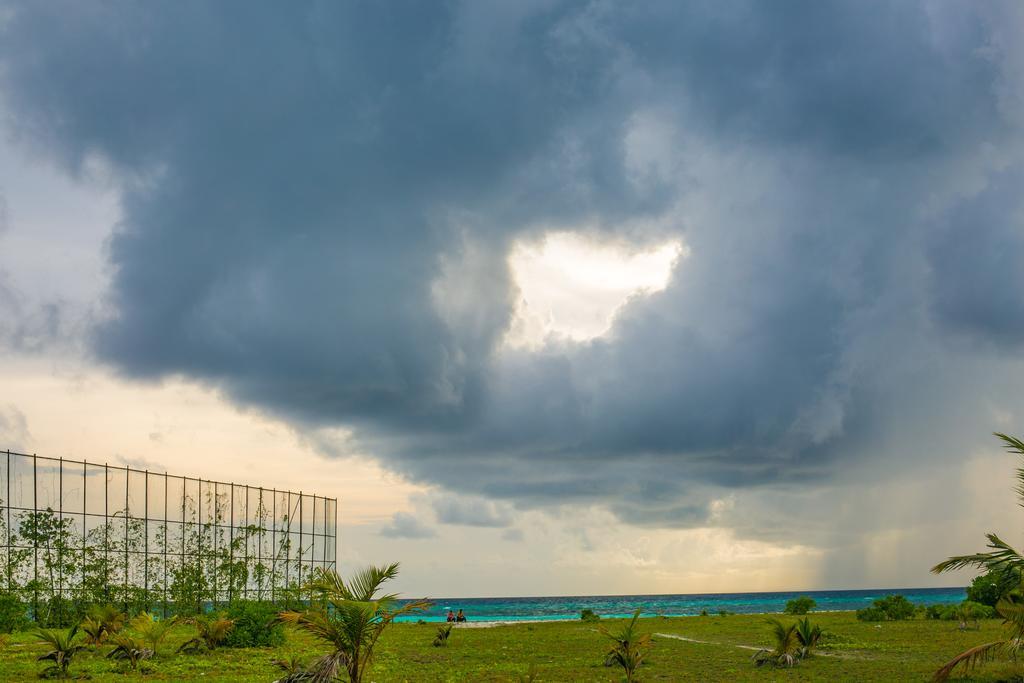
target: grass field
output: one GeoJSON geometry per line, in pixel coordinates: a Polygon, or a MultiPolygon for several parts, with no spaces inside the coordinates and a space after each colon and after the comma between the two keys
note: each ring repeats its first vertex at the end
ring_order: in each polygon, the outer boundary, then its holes
{"type": "MultiPolygon", "coordinates": [[[[979,630],[958,631],[955,622],[918,620],[877,624],[858,622],[852,613],[811,614],[829,634],[820,654],[788,670],[756,669],[750,660],[752,648],[767,643],[767,629],[762,616],[746,615],[643,619],[643,630],[655,634],[653,647],[642,669],[641,681],[666,681],[926,681],[940,664],[969,646],[999,638],[1003,632],[999,620],[983,620],[979,630]]],[[[557,622],[457,629],[445,648],[430,646],[438,625],[396,624],[383,635],[368,681],[518,681],[533,667],[537,681],[621,681],[616,670],[602,666],[605,642],[592,623],[557,622]]],[[[86,674],[94,681],[122,681],[135,678],[158,681],[273,681],[279,675],[271,660],[296,655],[311,659],[325,650],[306,635],[289,632],[287,644],[277,649],[220,649],[211,654],[194,656],[172,654],[177,645],[189,637],[190,628],[177,626],[158,658],[145,662],[143,673],[123,673],[122,666],[103,657],[109,647],[81,654],[73,663],[71,673],[86,674]]],[[[0,681],[36,680],[43,666],[34,659],[46,649],[27,633],[15,633],[0,652],[0,681]]],[[[988,665],[966,680],[985,681],[1008,680],[1017,670],[1007,663],[988,665]]]]}

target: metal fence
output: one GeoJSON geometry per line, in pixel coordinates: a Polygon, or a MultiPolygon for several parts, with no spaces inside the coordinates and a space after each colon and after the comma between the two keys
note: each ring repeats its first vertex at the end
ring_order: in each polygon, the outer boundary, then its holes
{"type": "Polygon", "coordinates": [[[320,496],[146,471],[130,468],[1,451],[0,462],[0,587],[21,594],[37,615],[69,601],[131,603],[147,609],[200,610],[240,598],[278,601],[293,595],[315,567],[336,568],[337,500],[320,496]]]}

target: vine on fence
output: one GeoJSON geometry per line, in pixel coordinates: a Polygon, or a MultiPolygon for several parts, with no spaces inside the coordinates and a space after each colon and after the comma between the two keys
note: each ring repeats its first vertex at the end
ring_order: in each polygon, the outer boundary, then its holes
{"type": "Polygon", "coordinates": [[[293,542],[290,515],[277,515],[277,527],[262,495],[246,522],[236,525],[227,517],[232,504],[227,494],[199,486],[197,495],[182,494],[181,521],[142,519],[129,515],[126,509],[99,515],[56,511],[51,507],[34,510],[11,508],[0,498],[0,603],[21,602],[25,613],[43,626],[65,626],[79,621],[91,605],[115,605],[131,614],[146,611],[167,614],[195,615],[243,600],[271,601],[288,605],[303,598],[299,588],[311,569],[310,554],[314,545],[293,542]]]}

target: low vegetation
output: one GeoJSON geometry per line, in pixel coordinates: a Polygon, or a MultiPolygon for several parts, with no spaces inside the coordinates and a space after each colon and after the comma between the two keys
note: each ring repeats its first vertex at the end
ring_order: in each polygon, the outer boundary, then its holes
{"type": "Polygon", "coordinates": [[[48,651],[38,656],[37,661],[48,661],[53,663],[41,672],[43,677],[52,678],[68,678],[70,666],[78,652],[86,648],[83,644],[76,642],[79,631],[77,625],[66,631],[39,628],[35,632],[35,637],[49,648],[48,651]]]}
{"type": "Polygon", "coordinates": [[[815,600],[808,596],[800,596],[787,602],[784,610],[786,614],[793,615],[804,615],[815,608],[817,604],[815,600]]]}
{"type": "Polygon", "coordinates": [[[196,630],[195,636],[186,641],[179,646],[178,651],[190,654],[213,651],[223,644],[234,627],[234,621],[223,616],[215,615],[208,617],[197,617],[189,620],[194,626],[196,630]]]}
{"type": "MultiPolygon", "coordinates": [[[[652,644],[636,674],[639,681],[773,681],[924,681],[958,652],[1005,637],[1001,618],[981,619],[979,629],[959,630],[954,622],[920,618],[891,622],[860,622],[853,612],[813,614],[809,620],[823,631],[817,644],[798,666],[773,672],[752,665],[750,648],[773,647],[763,616],[747,615],[638,619],[637,629],[651,635],[652,644]]],[[[602,666],[610,644],[593,625],[576,621],[455,629],[447,647],[435,648],[431,643],[439,624],[393,623],[384,630],[374,648],[372,666],[364,680],[386,683],[409,681],[604,681],[623,680],[624,674],[602,666]]],[[[179,646],[196,634],[194,625],[178,621],[170,629],[157,656],[141,661],[138,674],[131,674],[127,663],[106,658],[114,643],[78,651],[70,662],[69,677],[90,679],[94,683],[210,681],[217,683],[295,682],[312,680],[309,666],[325,654],[324,642],[303,630],[286,628],[284,645],[274,648],[219,648],[194,654],[175,654],[179,646]]],[[[36,658],[55,648],[36,639],[30,631],[15,632],[0,653],[0,681],[35,681],[44,667],[36,658]]],[[[1017,667],[1011,660],[984,663],[970,672],[973,683],[1012,680],[1017,667]]],[[[600,624],[615,632],[630,620],[604,617],[600,624]]]]}
{"type": "Polygon", "coordinates": [[[874,601],[870,606],[857,611],[856,615],[859,620],[871,622],[892,621],[899,621],[913,618],[917,611],[915,605],[902,595],[890,595],[874,601]]]}
{"type": "Polygon", "coordinates": [[[151,648],[147,648],[145,642],[138,638],[128,634],[114,634],[110,639],[114,647],[106,656],[113,660],[125,662],[131,671],[136,671],[142,661],[154,657],[154,652],[151,648]]]}
{"type": "Polygon", "coordinates": [[[150,613],[145,613],[139,615],[130,622],[129,626],[155,655],[177,621],[177,618],[157,619],[150,613]]]}
{"type": "Polygon", "coordinates": [[[321,640],[330,647],[330,651],[311,665],[312,681],[334,681],[344,671],[352,683],[361,683],[372,662],[375,646],[387,627],[391,625],[397,617],[424,609],[431,605],[427,600],[412,601],[399,606],[397,602],[398,596],[393,594],[378,595],[383,584],[398,576],[399,563],[381,567],[370,567],[357,573],[346,583],[336,572],[319,568],[308,588],[315,597],[309,608],[303,611],[288,611],[281,614],[281,620],[321,640]]]}
{"type": "Polygon", "coordinates": [[[651,644],[651,634],[641,632],[638,621],[642,610],[637,609],[630,620],[614,631],[607,628],[601,628],[600,632],[613,643],[605,657],[605,666],[619,666],[624,670],[626,683],[635,681],[638,670],[647,654],[651,644]]]}
{"type": "Polygon", "coordinates": [[[439,628],[432,643],[433,647],[442,647],[447,646],[449,638],[453,629],[453,624],[448,624],[439,628]]]}
{"type": "Polygon", "coordinates": [[[258,647],[278,647],[285,642],[284,625],[279,619],[279,608],[272,603],[263,601],[238,601],[227,608],[225,616],[233,622],[233,628],[228,632],[224,641],[224,646],[233,648],[258,647]]]}

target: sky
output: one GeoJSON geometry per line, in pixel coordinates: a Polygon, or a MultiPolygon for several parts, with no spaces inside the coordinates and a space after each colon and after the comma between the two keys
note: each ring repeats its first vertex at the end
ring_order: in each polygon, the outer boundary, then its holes
{"type": "Polygon", "coordinates": [[[0,0],[0,448],[338,496],[341,570],[401,560],[400,591],[434,597],[702,592],[962,585],[971,574],[932,576],[927,569],[947,556],[980,550],[987,530],[1015,539],[1024,530],[1012,491],[1013,462],[991,432],[1022,434],[1024,363],[1024,43],[1024,6],[1014,2],[569,2],[80,2],[0,0]]]}

